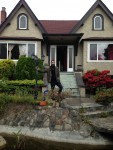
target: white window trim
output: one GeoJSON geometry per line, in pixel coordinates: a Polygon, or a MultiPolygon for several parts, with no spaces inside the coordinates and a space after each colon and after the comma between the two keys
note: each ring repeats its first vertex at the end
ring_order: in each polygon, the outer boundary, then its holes
{"type": "Polygon", "coordinates": [[[26,15],[23,15],[19,16],[19,29],[27,29],[27,19],[26,15]],[[20,25],[21,21],[21,17],[25,16],[23,17],[25,17],[25,24],[26,22],[25,28],[21,28],[20,25]]]}
{"type": "Polygon", "coordinates": [[[102,17],[98,15],[94,17],[94,30],[102,30],[102,17]],[[100,28],[96,28],[95,25],[95,21],[96,17],[99,17],[101,22],[100,23],[100,28]]]}
{"type": "MultiPolygon", "coordinates": [[[[87,57],[87,62],[97,62],[101,63],[102,62],[107,62],[105,63],[109,62],[113,62],[113,60],[90,60],[90,44],[97,44],[97,50],[98,48],[98,44],[103,44],[101,43],[109,44],[113,44],[113,42],[105,41],[94,41],[86,43],[88,44],[87,57]]],[[[98,49],[97,51],[97,57],[98,55],[98,49]]]]}
{"type": "MultiPolygon", "coordinates": [[[[3,41],[1,42],[0,43],[1,44],[6,44],[7,46],[7,58],[5,59],[8,59],[8,44],[25,44],[27,49],[26,52],[26,54],[27,52],[26,57],[28,57],[28,44],[34,44],[35,46],[35,55],[39,54],[38,53],[38,46],[37,42],[32,41],[34,42],[26,41],[11,41],[5,42],[7,41],[3,41]]],[[[18,59],[12,59],[10,60],[17,61],[18,61],[18,59]]],[[[0,60],[4,60],[2,59],[0,59],[0,60]]]]}

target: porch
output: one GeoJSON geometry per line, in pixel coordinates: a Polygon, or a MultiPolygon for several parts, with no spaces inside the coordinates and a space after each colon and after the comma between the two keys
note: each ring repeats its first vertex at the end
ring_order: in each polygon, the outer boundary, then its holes
{"type": "Polygon", "coordinates": [[[44,39],[46,44],[45,45],[45,51],[42,52],[47,56],[49,56],[45,59],[49,62],[46,63],[50,64],[51,62],[51,60],[55,60],[55,65],[59,67],[59,70],[63,72],[73,72],[75,71],[77,67],[76,60],[75,61],[77,54],[78,56],[78,48],[79,42],[81,38],[84,35],[82,34],[43,34],[44,39]]]}

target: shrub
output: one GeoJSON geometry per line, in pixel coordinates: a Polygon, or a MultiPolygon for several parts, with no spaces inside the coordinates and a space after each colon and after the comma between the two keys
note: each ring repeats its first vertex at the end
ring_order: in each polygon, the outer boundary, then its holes
{"type": "Polygon", "coordinates": [[[34,79],[35,75],[35,65],[32,59],[33,58],[22,56],[21,56],[18,61],[16,66],[16,70],[15,75],[16,75],[16,79],[21,80],[26,79],[30,79],[28,80],[33,79],[34,79]]]}
{"type": "MultiPolygon", "coordinates": [[[[30,80],[27,79],[23,80],[13,80],[7,81],[5,82],[9,85],[20,86],[34,86],[36,81],[34,80],[30,80]]],[[[44,84],[45,83],[41,80],[38,80],[38,86],[43,86],[44,84]]]]}
{"type": "Polygon", "coordinates": [[[17,94],[11,95],[3,93],[1,94],[0,95],[0,106],[3,105],[5,105],[11,103],[29,103],[29,104],[34,102],[34,99],[32,95],[21,95],[17,94]]]}
{"type": "MultiPolygon", "coordinates": [[[[15,72],[16,79],[20,80],[27,79],[31,80],[36,78],[36,72],[35,61],[30,57],[21,56],[18,61],[16,67],[16,74],[15,72]]],[[[41,59],[38,59],[38,66],[41,70],[43,67],[43,63],[41,59]]],[[[43,73],[42,75],[39,71],[38,76],[38,80],[42,79],[43,73]]]]}
{"type": "Polygon", "coordinates": [[[0,80],[0,92],[3,92],[10,91],[10,85],[9,87],[5,80],[0,80]]]}
{"type": "Polygon", "coordinates": [[[95,101],[99,103],[105,104],[109,104],[109,103],[113,102],[113,88],[108,88],[110,89],[101,89],[96,91],[96,95],[94,97],[95,101]]]}
{"type": "Polygon", "coordinates": [[[84,84],[85,82],[86,87],[89,87],[89,89],[96,89],[96,91],[99,86],[99,88],[102,87],[108,88],[113,87],[113,78],[112,80],[110,74],[109,76],[110,71],[108,70],[99,71],[96,69],[92,70],[90,70],[86,72],[83,76],[84,84]]]}
{"type": "MultiPolygon", "coordinates": [[[[34,93],[36,81],[34,80],[9,80],[11,81],[7,80],[0,80],[0,91],[1,93],[6,92],[4,93],[15,94],[13,93],[17,94],[21,93],[21,95],[29,94],[33,94],[34,93]]],[[[44,82],[42,80],[38,80],[38,91],[40,91],[42,86],[44,85],[44,82]]]]}
{"type": "Polygon", "coordinates": [[[5,78],[9,79],[13,79],[14,75],[15,67],[15,63],[11,60],[1,60],[0,63],[0,79],[5,78]]]}

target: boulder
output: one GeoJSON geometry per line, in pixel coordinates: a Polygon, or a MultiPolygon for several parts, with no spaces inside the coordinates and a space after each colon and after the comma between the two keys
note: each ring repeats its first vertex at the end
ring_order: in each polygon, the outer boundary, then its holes
{"type": "Polygon", "coordinates": [[[0,137],[0,150],[6,145],[6,143],[5,139],[1,136],[0,137]]]}
{"type": "Polygon", "coordinates": [[[113,134],[113,117],[108,117],[104,118],[96,118],[91,120],[91,122],[92,126],[96,129],[94,130],[98,130],[97,131],[102,133],[113,134]]]}

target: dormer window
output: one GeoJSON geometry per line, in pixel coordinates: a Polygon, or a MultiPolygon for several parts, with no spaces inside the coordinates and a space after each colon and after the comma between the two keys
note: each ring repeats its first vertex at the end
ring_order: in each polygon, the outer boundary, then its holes
{"type": "Polygon", "coordinates": [[[26,14],[20,14],[18,17],[18,23],[17,21],[18,26],[18,30],[19,29],[23,30],[28,29],[28,18],[26,14]]]}
{"type": "Polygon", "coordinates": [[[104,23],[103,18],[103,16],[102,15],[95,15],[93,18],[93,30],[103,30],[104,26],[104,24],[102,23],[104,23]]]}

